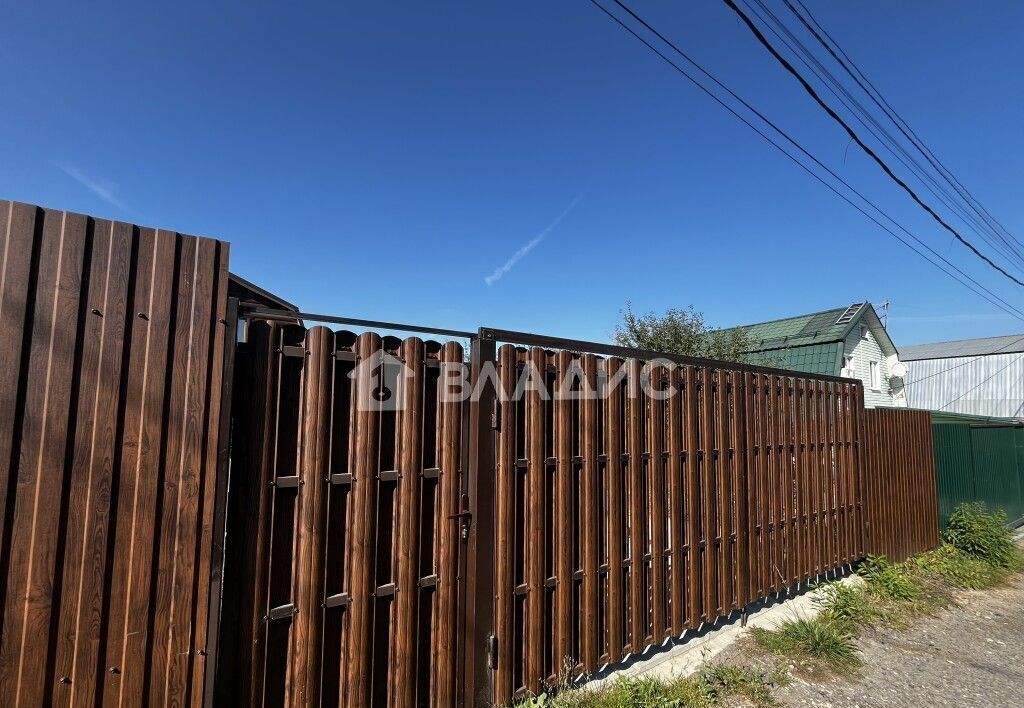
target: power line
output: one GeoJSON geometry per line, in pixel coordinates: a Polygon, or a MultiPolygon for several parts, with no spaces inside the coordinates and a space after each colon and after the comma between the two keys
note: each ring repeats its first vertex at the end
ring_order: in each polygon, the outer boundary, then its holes
{"type": "Polygon", "coordinates": [[[814,16],[801,0],[795,0],[814,26],[810,26],[800,12],[796,10],[788,0],[782,0],[786,5],[816,39],[833,57],[877,106],[883,110],[901,132],[957,192],[963,197],[965,201],[995,229],[996,226],[1019,247],[1024,248],[1024,244],[1018,239],[976,199],[924,142],[907,122],[885,98],[877,88],[814,16]],[[822,38],[815,27],[823,34],[828,41],[822,38]],[[842,57],[837,56],[836,50],[842,57]]]}
{"type": "Polygon", "coordinates": [[[787,59],[780,54],[748,16],[736,4],[733,0],[722,0],[726,5],[736,13],[755,37],[783,67],[789,73],[795,77],[805,90],[826,113],[843,128],[849,136],[867,155],[873,159],[886,174],[911,196],[911,198],[959,241],[987,264],[1018,285],[1024,288],[1024,282],[1012,275],[984,254],[958,231],[947,223],[934,209],[921,199],[909,185],[894,173],[890,167],[869,147],[841,116],[822,99],[810,84],[792,65],[787,59]]]}
{"type": "Polygon", "coordinates": [[[1024,334],[1019,338],[1012,341],[1005,345],[985,354],[978,355],[968,360],[947,368],[920,378],[907,382],[904,387],[908,387],[912,385],[944,374],[972,363],[986,356],[997,354],[1019,342],[1024,341],[1024,334]]]}
{"type": "Polygon", "coordinates": [[[614,0],[616,4],[703,74],[750,111],[766,124],[887,220],[962,276],[963,279],[947,270],[890,229],[798,159],[781,145],[744,117],[687,71],[677,64],[622,20],[596,0],[590,2],[698,88],[806,172],[874,223],[942,272],[998,308],[1015,318],[1024,321],[1024,313],[972,278],[887,214],[822,162],[766,116],[733,91],[661,33],[619,0],[614,0]]]}
{"type": "Polygon", "coordinates": [[[1022,359],[1024,359],[1024,354],[1020,354],[1019,356],[1012,360],[1005,366],[1001,368],[956,398],[941,406],[938,410],[943,410],[954,403],[960,400],[965,396],[983,385],[996,376],[1004,371],[1008,368],[1022,359]]]}
{"type": "Polygon", "coordinates": [[[751,6],[751,0],[742,0],[746,6],[823,84],[905,168],[915,175],[929,192],[958,217],[987,244],[1014,265],[1020,272],[1024,273],[1024,254],[1017,250],[987,223],[961,204],[962,196],[959,192],[954,193],[931,174],[932,170],[908,151],[906,147],[887,129],[878,120],[790,29],[782,19],[762,0],[752,0],[758,7],[751,6]]]}

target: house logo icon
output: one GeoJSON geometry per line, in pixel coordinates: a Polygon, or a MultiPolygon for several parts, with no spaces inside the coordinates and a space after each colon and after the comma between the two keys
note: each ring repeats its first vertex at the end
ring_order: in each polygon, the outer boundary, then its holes
{"type": "Polygon", "coordinates": [[[411,369],[404,364],[402,360],[382,350],[378,350],[362,361],[348,374],[349,378],[356,382],[356,395],[357,411],[395,411],[404,409],[405,397],[403,393],[406,380],[414,375],[411,369]]]}

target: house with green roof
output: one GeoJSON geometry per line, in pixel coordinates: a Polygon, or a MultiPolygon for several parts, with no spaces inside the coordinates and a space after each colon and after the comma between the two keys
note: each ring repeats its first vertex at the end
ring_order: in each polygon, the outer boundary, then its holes
{"type": "Polygon", "coordinates": [[[750,363],[766,363],[772,366],[804,372],[860,379],[864,383],[865,405],[869,407],[906,407],[903,378],[907,368],[900,362],[897,350],[872,305],[868,301],[830,310],[738,327],[751,337],[755,346],[750,353],[750,363]]]}

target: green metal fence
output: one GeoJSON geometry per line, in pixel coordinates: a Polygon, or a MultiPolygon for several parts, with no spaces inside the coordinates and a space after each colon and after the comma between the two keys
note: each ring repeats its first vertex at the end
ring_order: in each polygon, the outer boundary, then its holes
{"type": "Polygon", "coordinates": [[[1006,419],[998,419],[933,412],[932,418],[939,503],[940,528],[944,528],[953,509],[962,502],[982,501],[991,509],[1005,511],[1010,522],[1018,523],[1024,519],[1024,424],[1006,419]]]}

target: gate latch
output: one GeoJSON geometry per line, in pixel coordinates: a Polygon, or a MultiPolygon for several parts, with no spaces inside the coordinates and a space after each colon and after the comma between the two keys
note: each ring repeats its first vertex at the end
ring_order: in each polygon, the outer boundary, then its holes
{"type": "Polygon", "coordinates": [[[460,522],[460,536],[463,541],[467,541],[472,518],[472,513],[469,508],[469,499],[468,495],[464,494],[460,496],[460,512],[449,516],[448,518],[453,520],[457,518],[460,522]]]}

